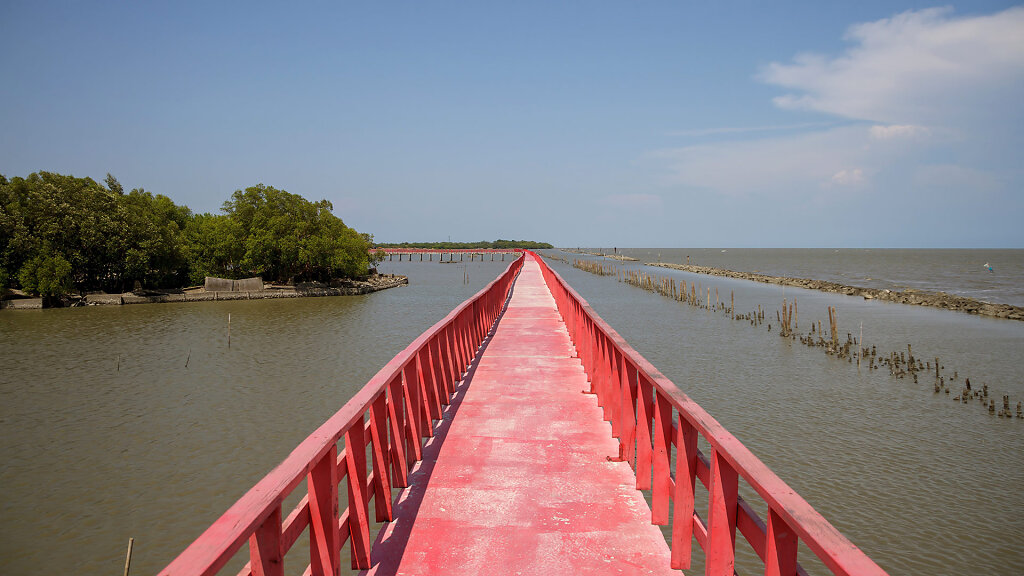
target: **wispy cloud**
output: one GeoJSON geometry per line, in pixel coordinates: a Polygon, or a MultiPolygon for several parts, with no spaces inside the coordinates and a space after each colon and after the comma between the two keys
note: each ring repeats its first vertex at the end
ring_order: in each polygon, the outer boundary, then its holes
{"type": "Polygon", "coordinates": [[[633,193],[629,194],[616,194],[608,195],[600,199],[599,202],[604,205],[616,208],[635,209],[644,209],[657,208],[662,205],[662,198],[657,195],[645,193],[633,193]]]}
{"type": "Polygon", "coordinates": [[[719,127],[673,131],[668,134],[674,136],[696,137],[703,136],[727,134],[737,134],[799,130],[804,130],[810,128],[821,128],[834,126],[838,123],[833,121],[831,122],[809,122],[780,125],[754,126],[744,127],[719,127]]]}
{"type": "Polygon", "coordinates": [[[872,145],[869,128],[864,126],[852,126],[770,138],[699,145],[659,151],[656,156],[668,160],[670,174],[667,185],[709,191],[728,196],[751,198],[806,198],[823,195],[836,185],[847,185],[864,182],[868,171],[864,167],[897,160],[901,150],[887,150],[892,146],[872,145]]]}
{"type": "Polygon", "coordinates": [[[931,130],[925,127],[910,125],[875,125],[870,128],[870,136],[875,139],[880,140],[888,140],[906,138],[926,138],[931,134],[931,130]]]}
{"type": "Polygon", "coordinates": [[[904,12],[890,18],[851,26],[845,36],[853,45],[842,54],[834,57],[810,53],[797,55],[791,63],[771,63],[760,71],[762,81],[793,90],[773,100],[781,108],[814,110],[848,118],[895,124],[908,124],[924,126],[975,122],[980,115],[991,119],[1010,114],[1020,115],[1020,103],[1024,97],[1024,83],[1020,82],[1024,69],[1024,7],[1015,7],[992,15],[955,17],[949,7],[904,12]]]}
{"type": "Polygon", "coordinates": [[[864,174],[861,168],[842,169],[831,177],[831,183],[840,186],[851,186],[860,184],[864,182],[864,174]]]}
{"type": "Polygon", "coordinates": [[[794,133],[761,135],[659,151],[655,155],[668,165],[667,185],[730,197],[826,201],[845,190],[857,189],[861,194],[916,195],[926,198],[931,190],[948,189],[951,181],[966,190],[975,182],[993,194],[1005,189],[1014,166],[1001,166],[977,150],[984,144],[987,150],[1012,147],[993,145],[994,132],[1024,121],[1024,25],[1024,6],[989,15],[957,17],[947,8],[907,12],[882,20],[854,25],[845,34],[852,45],[839,55],[801,54],[788,63],[773,63],[759,71],[760,80],[790,89],[774,101],[780,107],[832,114],[838,118],[828,126],[821,122],[744,128],[717,128],[674,133],[688,136],[769,132],[793,129],[794,133]]]}

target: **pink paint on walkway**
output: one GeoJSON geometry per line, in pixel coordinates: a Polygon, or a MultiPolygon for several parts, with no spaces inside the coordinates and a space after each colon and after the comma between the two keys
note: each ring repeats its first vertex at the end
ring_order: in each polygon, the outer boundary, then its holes
{"type": "Polygon", "coordinates": [[[373,567],[368,574],[680,574],[670,569],[670,551],[659,528],[650,524],[651,512],[639,491],[629,463],[608,461],[618,455],[618,444],[593,395],[581,393],[590,386],[537,263],[528,255],[508,307],[472,374],[458,391],[435,434],[424,449],[424,457],[395,505],[395,521],[384,526],[373,549],[373,567]]]}

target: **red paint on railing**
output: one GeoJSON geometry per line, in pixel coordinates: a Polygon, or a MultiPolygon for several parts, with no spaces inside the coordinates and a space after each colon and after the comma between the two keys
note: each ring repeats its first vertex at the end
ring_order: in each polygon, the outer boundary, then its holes
{"type": "Polygon", "coordinates": [[[372,498],[377,522],[392,520],[391,487],[406,487],[410,467],[421,458],[421,439],[433,435],[433,421],[441,417],[441,405],[445,405],[488,332],[497,319],[523,261],[521,256],[490,284],[438,322],[391,360],[346,404],[300,444],[283,462],[256,484],[159,574],[211,575],[223,568],[247,541],[250,545],[250,561],[241,574],[277,576],[283,574],[283,557],[308,527],[310,546],[310,564],[307,569],[313,576],[339,574],[341,546],[350,541],[352,568],[371,567],[369,502],[372,498]],[[307,479],[308,493],[282,523],[281,505],[303,479],[307,479]],[[346,481],[348,507],[339,514],[339,484],[346,481]],[[366,448],[371,447],[372,472],[367,472],[366,448]],[[344,449],[339,450],[338,442],[344,437],[344,449]]]}
{"type": "Polygon", "coordinates": [[[802,540],[833,573],[844,575],[880,575],[886,573],[846,538],[702,408],[667,379],[595,313],[589,304],[538,256],[543,274],[589,377],[591,387],[620,441],[620,456],[631,464],[636,473],[637,489],[652,490],[652,523],[667,525],[669,504],[673,503],[672,568],[689,568],[693,538],[706,555],[706,574],[733,576],[737,528],[765,564],[766,574],[790,576],[804,572],[797,564],[797,542],[802,540]],[[738,494],[738,478],[742,478],[766,501],[768,524],[738,494]],[[694,510],[696,479],[709,489],[707,524],[694,510]],[[710,459],[697,449],[698,434],[712,446],[710,459]],[[675,446],[677,455],[674,478],[669,474],[671,446],[675,446]]]}

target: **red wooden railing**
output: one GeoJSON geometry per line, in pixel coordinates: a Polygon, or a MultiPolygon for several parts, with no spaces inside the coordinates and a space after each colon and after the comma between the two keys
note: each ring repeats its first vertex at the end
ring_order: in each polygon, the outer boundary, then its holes
{"type": "Polygon", "coordinates": [[[706,575],[733,576],[734,572],[737,528],[765,564],[765,574],[789,576],[804,573],[797,563],[798,541],[803,541],[832,573],[844,575],[875,575],[886,573],[831,525],[717,421],[666,378],[595,313],[588,303],[538,257],[545,279],[570,334],[614,436],[619,440],[620,457],[631,464],[636,473],[637,489],[651,491],[652,524],[669,525],[671,509],[671,568],[690,568],[693,538],[705,552],[706,575]],[[738,493],[739,477],[743,478],[767,504],[767,524],[738,493]],[[695,509],[695,477],[709,490],[706,523],[695,509]],[[697,448],[698,434],[712,447],[708,457],[697,448]],[[674,472],[671,459],[672,446],[676,451],[674,472]]]}
{"type": "Polygon", "coordinates": [[[427,330],[379,371],[351,400],[301,443],[282,463],[256,484],[159,574],[215,575],[248,541],[250,561],[242,570],[241,575],[283,576],[283,558],[308,527],[311,561],[305,572],[314,576],[338,574],[342,546],[350,541],[352,569],[369,568],[371,538],[369,504],[373,501],[376,522],[392,521],[392,488],[407,487],[410,467],[421,458],[421,441],[433,435],[433,421],[441,419],[443,409],[501,311],[523,260],[521,256],[490,284],[427,330]],[[309,492],[282,521],[282,503],[305,478],[309,492]],[[348,506],[339,514],[339,485],[345,481],[348,506]],[[372,471],[367,471],[367,451],[371,454],[372,471]]]}

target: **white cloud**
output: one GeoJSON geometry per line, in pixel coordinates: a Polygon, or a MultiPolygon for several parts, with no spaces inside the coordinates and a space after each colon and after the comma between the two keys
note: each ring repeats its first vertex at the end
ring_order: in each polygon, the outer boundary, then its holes
{"type": "Polygon", "coordinates": [[[860,184],[864,182],[864,177],[863,170],[860,168],[842,169],[831,177],[831,183],[841,186],[848,186],[860,184]]]}
{"type": "Polygon", "coordinates": [[[766,82],[793,90],[774,100],[782,108],[813,110],[850,118],[905,125],[960,125],[976,123],[980,117],[992,121],[1005,121],[1005,114],[1020,116],[1020,103],[1024,98],[1024,7],[1015,7],[992,15],[955,18],[947,7],[905,12],[889,18],[850,27],[845,37],[854,44],[840,56],[829,57],[818,54],[800,54],[789,64],[771,63],[758,76],[766,82]]]}
{"type": "Polygon", "coordinates": [[[925,138],[932,132],[926,127],[910,125],[897,125],[875,125],[870,128],[870,134],[872,138],[879,140],[905,139],[908,138],[925,138]]]}
{"type": "Polygon", "coordinates": [[[671,174],[666,185],[707,190],[728,196],[745,197],[805,197],[819,194],[840,183],[833,179],[845,171],[845,183],[865,182],[868,171],[863,167],[899,157],[899,151],[885,150],[883,146],[872,146],[869,128],[862,126],[849,126],[822,131],[765,139],[710,144],[659,151],[657,156],[668,161],[671,174]]]}
{"type": "Polygon", "coordinates": [[[818,128],[835,126],[837,122],[804,122],[792,124],[738,127],[720,127],[673,131],[668,134],[672,136],[702,136],[728,134],[738,134],[758,132],[790,131],[811,128],[818,128]]]}

